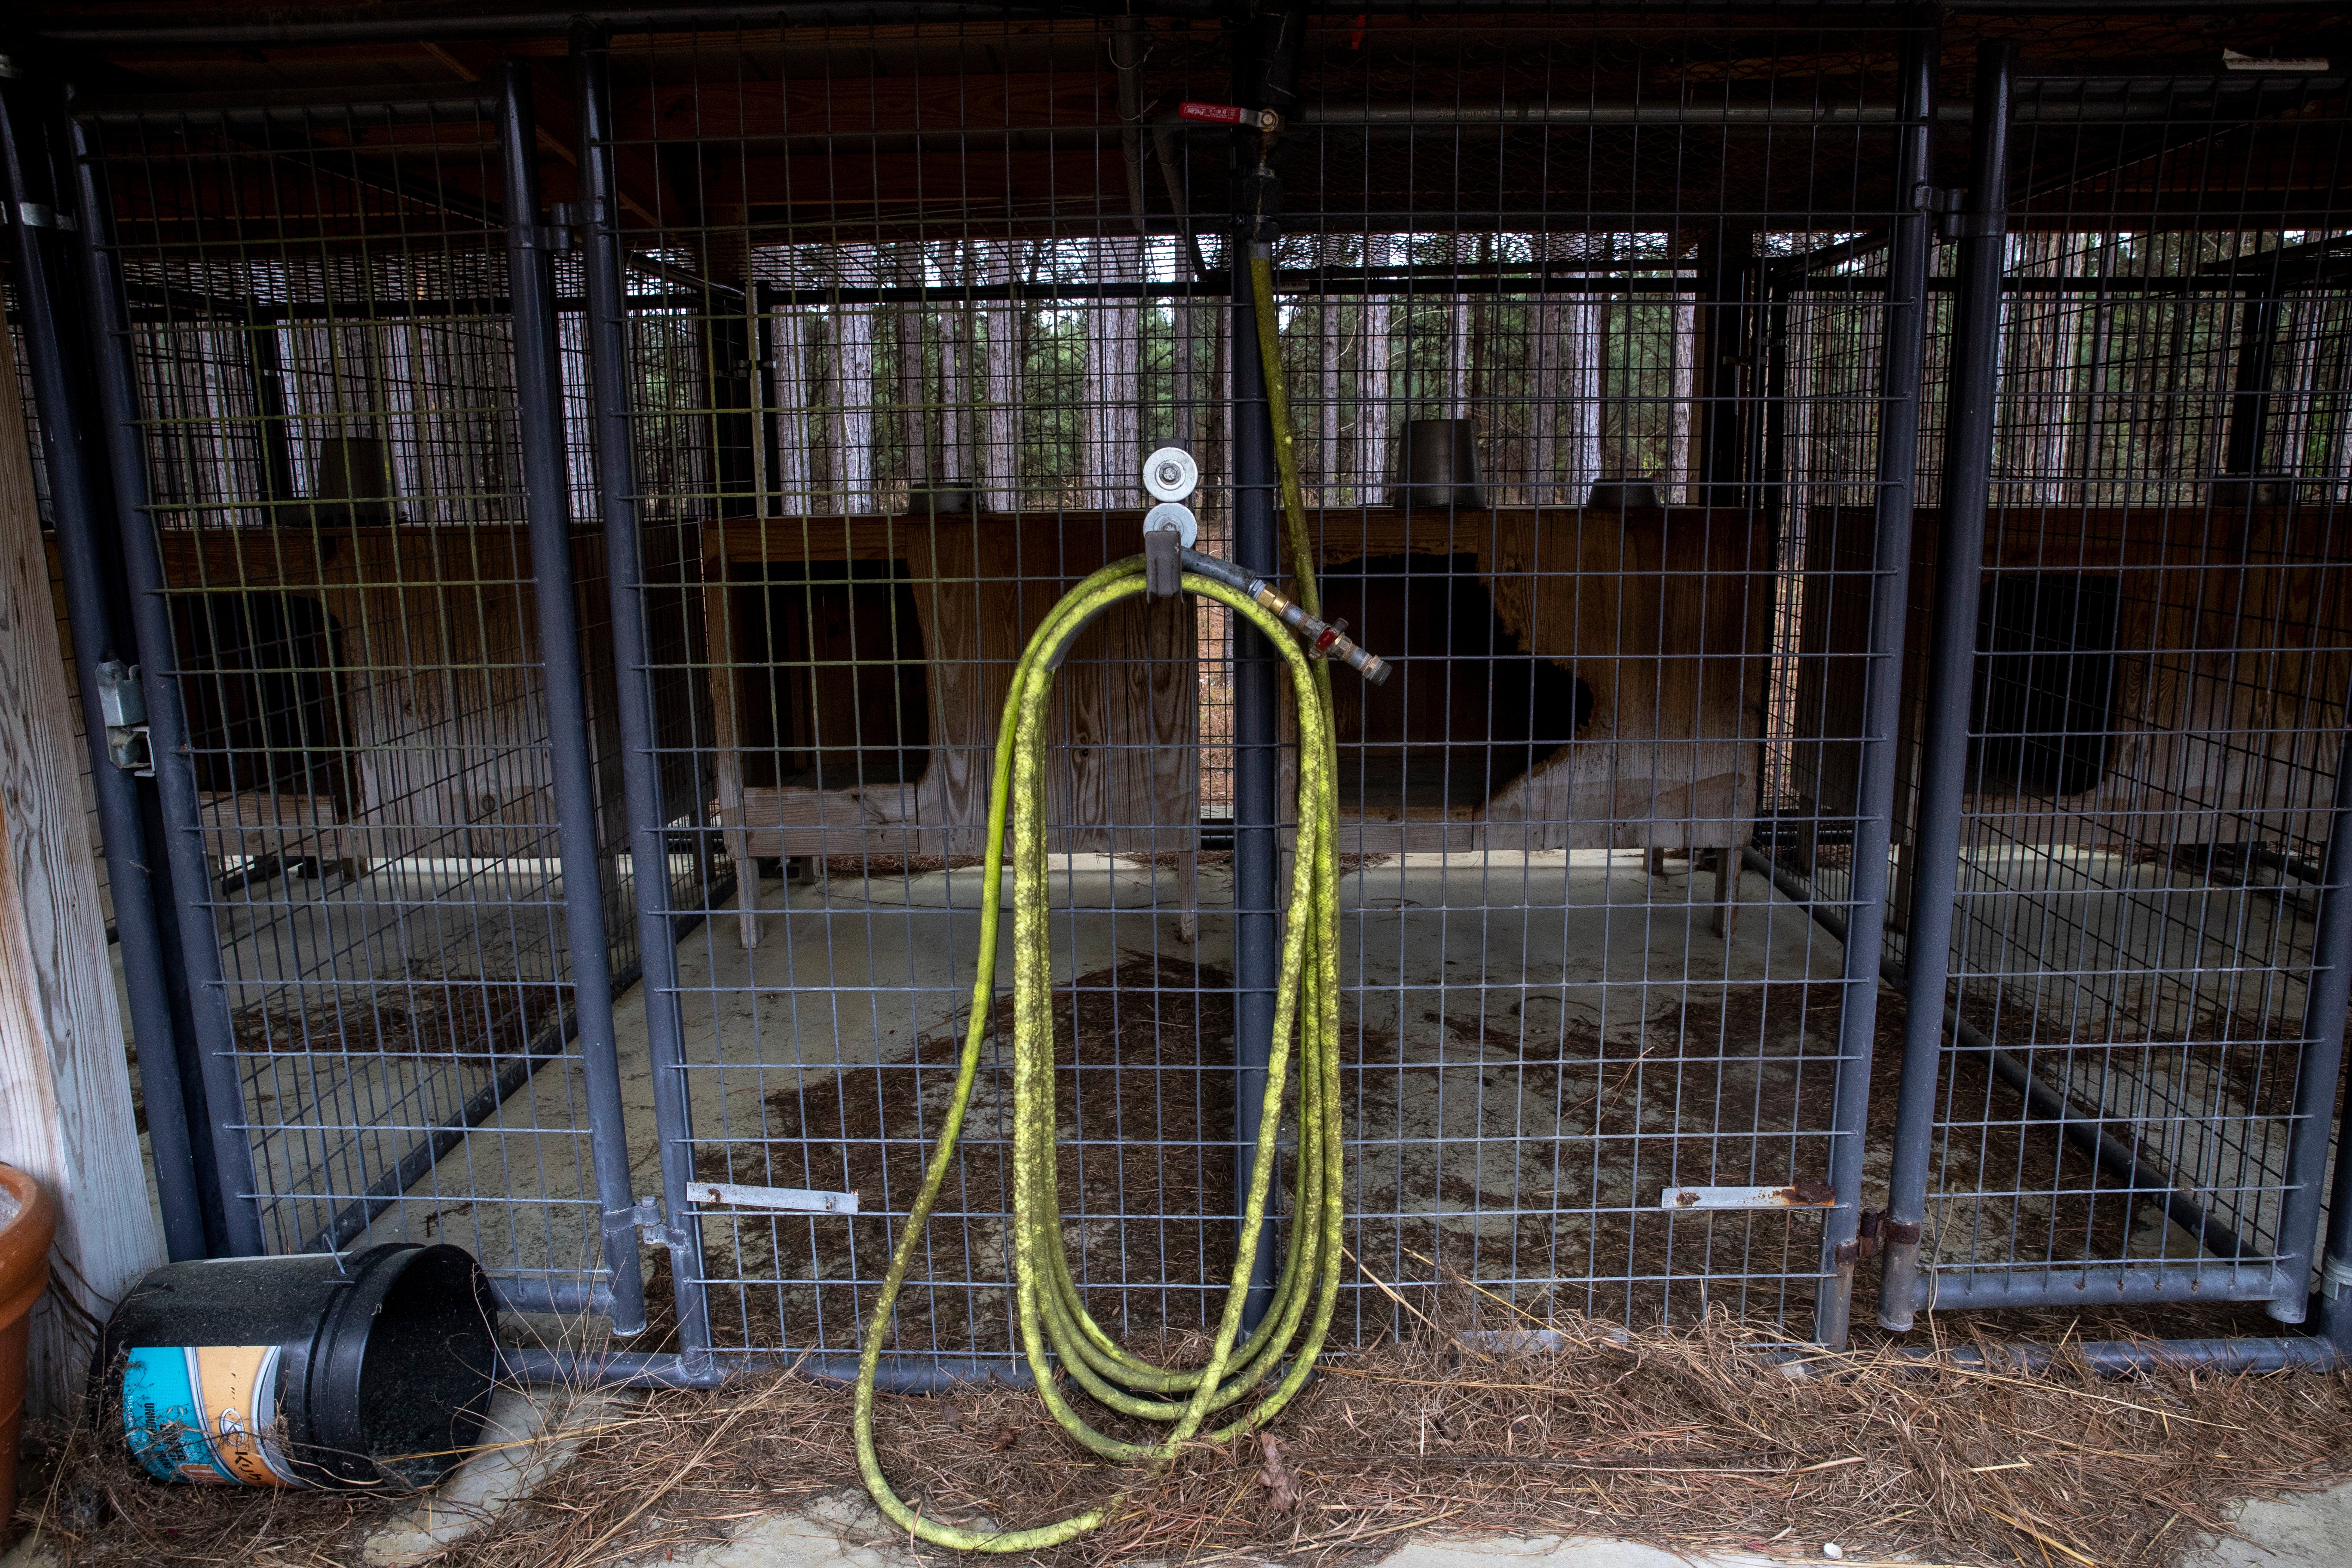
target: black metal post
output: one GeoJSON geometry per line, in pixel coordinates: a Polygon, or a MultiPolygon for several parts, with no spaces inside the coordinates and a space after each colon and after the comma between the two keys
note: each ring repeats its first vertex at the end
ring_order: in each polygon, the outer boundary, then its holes
{"type": "MultiPolygon", "coordinates": [[[[2319,1262],[2316,1331],[2341,1353],[2352,1356],[2352,1102],[2347,1102],[2336,1131],[2336,1149],[2330,1187],[2326,1247],[2319,1262]]],[[[2336,921],[2315,934],[2314,971],[2308,985],[2330,984],[2338,994],[2334,1005],[2341,1021],[2347,991],[2352,991],[2352,863],[2336,858],[2326,871],[2325,900],[2336,907],[2336,921]]],[[[2336,820],[2331,832],[2331,857],[2346,837],[2347,794],[2352,794],[2352,743],[2339,754],[2336,820]]]]}
{"type": "Polygon", "coordinates": [[[250,1140],[212,898],[212,880],[187,725],[177,677],[177,648],[165,593],[167,584],[150,507],[142,438],[138,425],[137,374],[123,282],[114,247],[112,209],[99,172],[99,151],[90,126],[68,121],[75,174],[76,251],[89,328],[98,415],[120,541],[119,564],[131,610],[131,641],[141,651],[141,694],[144,703],[173,926],[203,1099],[188,1111],[204,1119],[220,1208],[220,1233],[210,1247],[218,1256],[257,1256],[265,1253],[250,1140]]]}
{"type": "Polygon", "coordinates": [[[2004,40],[1979,49],[1969,189],[1962,216],[1932,626],[1927,658],[1917,819],[1912,844],[1916,868],[1908,915],[1908,1002],[1889,1193],[1879,1321],[1889,1331],[1907,1331],[1913,1323],[1942,1046],[1958,868],[1973,671],[2000,374],[2001,281],[2005,265],[2007,145],[2015,46],[2004,40]]]}
{"type": "MultiPolygon", "coordinates": [[[[1232,647],[1234,665],[1234,763],[1236,1108],[1236,1211],[1253,1178],[1279,982],[1280,658],[1262,635],[1235,616],[1232,647]]],[[[1229,247],[1232,295],[1234,557],[1243,569],[1273,580],[1279,576],[1279,546],[1275,513],[1277,477],[1250,268],[1255,246],[1270,242],[1276,217],[1274,184],[1261,163],[1262,139],[1254,128],[1235,132],[1234,148],[1234,227],[1229,247]]],[[[1234,101],[1246,109],[1287,109],[1302,18],[1293,10],[1251,16],[1234,34],[1234,101]]],[[[1237,1245],[1255,1247],[1244,1323],[1254,1330],[1272,1302],[1276,1230],[1271,1205],[1257,1237],[1243,1236],[1237,1245]]]]}
{"type": "MultiPolygon", "coordinates": [[[[576,1037],[591,1105],[591,1147],[606,1237],[611,1236],[614,1211],[634,1209],[617,1076],[609,949],[604,913],[595,802],[578,629],[551,244],[555,234],[541,225],[531,86],[528,65],[509,58],[501,69],[499,111],[512,309],[511,324],[524,491],[548,728],[576,1037]]],[[[605,1264],[613,1270],[617,1315],[622,1273],[636,1274],[634,1244],[614,1256],[608,1239],[605,1264]]]]}
{"type": "Polygon", "coordinates": [[[1702,263],[1698,333],[1701,360],[1697,380],[1700,405],[1695,416],[1698,439],[1695,469],[1697,503],[1711,507],[1745,509],[1753,505],[1749,408],[1747,404],[1751,369],[1748,354],[1753,333],[1761,325],[1752,291],[1762,277],[1753,254],[1754,235],[1743,229],[1722,233],[1702,263]]]}
{"type": "Polygon", "coordinates": [[[2282,301],[2280,267],[2275,258],[2241,307],[2231,411],[2226,432],[2225,471],[2230,476],[2255,476],[2261,471],[2264,429],[2271,402],[2273,363],[2282,301]]]}
{"type": "MultiPolygon", "coordinates": [[[[1232,646],[1234,672],[1234,763],[1236,1104],[1236,1205],[1251,1183],[1269,1060],[1279,973],[1279,658],[1261,633],[1235,616],[1232,646]]],[[[1278,575],[1275,459],[1254,304],[1246,267],[1246,242],[1237,240],[1232,338],[1234,558],[1244,570],[1271,578],[1278,575]]],[[[1271,1300],[1275,1255],[1273,1221],[1269,1217],[1257,1237],[1241,1241],[1257,1247],[1245,1322],[1254,1328],[1271,1300]]]]}
{"type": "MultiPolygon", "coordinates": [[[[630,363],[605,35],[582,27],[572,42],[581,177],[587,345],[597,490],[605,536],[623,778],[664,1194],[673,1229],[672,1281],[682,1343],[689,1356],[710,1343],[698,1225],[690,1222],[686,1193],[692,1139],[666,828],[653,696],[629,413],[630,363]]],[[[596,1163],[604,1198],[605,1254],[614,1276],[615,1332],[637,1332],[644,1321],[625,1140],[616,1135],[617,1179],[606,1184],[602,1149],[596,1163]],[[623,1325],[624,1259],[634,1322],[623,1325]]],[[[618,1131],[618,1077],[610,1084],[618,1131]]]]}
{"type": "MultiPolygon", "coordinates": [[[[704,313],[709,408],[712,426],[714,476],[720,517],[757,517],[769,506],[761,476],[773,468],[759,460],[761,449],[772,453],[756,395],[756,379],[765,374],[755,362],[761,354],[761,336],[750,323],[761,314],[761,287],[748,276],[748,266],[742,268],[743,299],[739,302],[715,297],[704,313]]],[[[739,868],[739,874],[750,875],[750,868],[739,868]]]]}
{"type": "Polygon", "coordinates": [[[1927,205],[1937,27],[1921,18],[1906,35],[1901,67],[1901,116],[1893,184],[1894,210],[1881,363],[1873,578],[1847,940],[1843,953],[1843,1005],[1841,1013],[1828,1174],[1838,1205],[1825,1215],[1814,1331],[1816,1342],[1835,1348],[1845,1344],[1850,1321],[1879,979],[1882,963],[1906,595],[1916,486],[1918,420],[1927,322],[1927,282],[1933,237],[1927,205]]]}
{"type": "MultiPolygon", "coordinates": [[[[2339,760],[2302,1033],[2302,1058],[2297,1078],[2276,1249],[2284,1292],[2265,1309],[2276,1321],[2304,1322],[2320,1210],[2328,1198],[2326,1179],[2338,1079],[2344,1065],[2347,1007],[2352,1007],[2352,735],[2339,731],[2339,760]]],[[[2352,1140],[2337,1150],[2326,1263],[2342,1279],[2352,1258],[2352,1140]]],[[[2340,1344],[2352,1346],[2352,1304],[2332,1300],[2328,1286],[2352,1287],[2323,1279],[2322,1328],[2340,1344]]],[[[2333,565],[2320,570],[2341,574],[2346,568],[2333,565]]]]}
{"type": "Polygon", "coordinates": [[[30,84],[13,77],[0,80],[0,155],[5,155],[17,289],[26,354],[47,472],[90,774],[124,977],[131,1036],[135,1046],[167,1255],[173,1262],[205,1258],[208,1249],[164,955],[148,866],[143,810],[136,774],[113,763],[101,693],[100,669],[110,663],[127,669],[140,664],[138,650],[116,616],[104,532],[107,504],[102,451],[87,431],[95,399],[86,375],[89,355],[79,298],[58,213],[61,205],[43,115],[29,102],[30,84]]]}

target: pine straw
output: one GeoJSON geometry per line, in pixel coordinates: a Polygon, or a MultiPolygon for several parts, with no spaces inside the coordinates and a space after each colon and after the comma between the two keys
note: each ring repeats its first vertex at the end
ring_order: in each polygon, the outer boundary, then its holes
{"type": "MultiPolygon", "coordinates": [[[[2352,1383],[2312,1373],[2227,1376],[2181,1368],[2105,1381],[2066,1361],[2042,1375],[1937,1365],[1923,1372],[1864,1353],[1792,1378],[1759,1353],[1774,1342],[1717,1316],[1693,1329],[1630,1333],[1586,1320],[1556,1321],[1567,1344],[1559,1353],[1482,1354],[1445,1333],[1332,1360],[1265,1445],[1198,1446],[1161,1479],[1096,1463],[1062,1436],[1026,1391],[1003,1388],[879,1400],[884,1460],[904,1493],[940,1517],[1034,1521],[1072,1511],[1125,1485],[1136,1488],[1110,1526],[1047,1557],[1057,1565],[1196,1561],[1241,1552],[1324,1564],[1370,1561],[1416,1531],[1621,1535],[1682,1551],[1739,1549],[1818,1562],[1822,1542],[1838,1542],[1849,1563],[1907,1555],[1926,1562],[2142,1568],[2173,1563],[2247,1496],[2321,1486],[2352,1463],[2352,1383]]],[[[857,1491],[845,1389],[772,1374],[713,1392],[664,1394],[602,1420],[569,1469],[441,1561],[490,1568],[649,1561],[725,1534],[757,1515],[857,1491]]],[[[139,1481],[88,1436],[25,1504],[78,1565],[198,1562],[355,1563],[359,1530],[390,1510],[386,1500],[197,1491],[139,1481]],[[115,1517],[99,1529],[60,1530],[90,1489],[101,1489],[115,1517]]],[[[850,1531],[856,1544],[893,1534],[872,1522],[850,1531]]]]}

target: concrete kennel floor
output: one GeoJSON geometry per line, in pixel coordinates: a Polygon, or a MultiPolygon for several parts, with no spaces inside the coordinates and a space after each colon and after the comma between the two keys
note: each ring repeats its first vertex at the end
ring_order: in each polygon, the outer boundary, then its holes
{"type": "MultiPolygon", "coordinates": [[[[1736,1215],[1666,1231],[1654,1211],[1664,1184],[1814,1178],[1824,1164],[1839,949],[1794,905],[1752,872],[1741,879],[1742,919],[1728,945],[1710,932],[1712,877],[1676,859],[1654,879],[1637,852],[1549,851],[1523,856],[1412,854],[1342,877],[1343,1026],[1374,1071],[1352,1081],[1350,1211],[1380,1217],[1398,1247],[1440,1234],[1480,1279],[1605,1277],[1633,1259],[1546,1216],[1606,1211],[1649,1239],[1636,1270],[1718,1278],[1778,1293],[1780,1275],[1809,1272],[1812,1219],[1775,1216],[1777,1247],[1736,1215]],[[1581,1166],[1563,1164],[1561,1108],[1615,1092],[1624,1108],[1581,1166]],[[1529,1257],[1530,1234],[1567,1234],[1551,1256],[1529,1257]],[[1538,1081],[1526,1068],[1536,1057],[1557,1076],[1538,1081]]],[[[762,942],[746,953],[730,917],[703,923],[679,944],[681,999],[698,1151],[770,1148],[776,1098],[834,1084],[846,1067],[910,1059],[917,1039],[951,1040],[969,1000],[981,873],[968,869],[761,887],[762,942]]],[[[473,1247],[495,1273],[578,1270],[592,1258],[583,1091],[575,1063],[552,1063],[410,1188],[362,1239],[450,1239],[473,1247]]],[[[1097,973],[1137,952],[1190,957],[1179,938],[1173,871],[1084,854],[1055,862],[1055,979],[1097,973]]],[[[623,996],[616,1013],[635,1193],[659,1191],[641,986],[623,996]]],[[[783,1276],[767,1215],[705,1211],[706,1259],[712,1278],[783,1276]]],[[[1230,969],[1232,890],[1225,868],[1202,868],[1199,961],[1230,969]]],[[[2128,889],[2102,889],[2077,880],[2047,893],[2082,930],[2134,919],[2128,889]]],[[[2192,1240],[2143,1205],[2127,1236],[2130,1256],[2194,1257],[2192,1240]]],[[[1958,1186],[1985,1170],[2004,1185],[2008,1152],[1952,1142],[1945,1178],[1958,1186]]],[[[2050,1202],[2029,1194],[2001,1200],[1989,1221],[2033,1237],[2048,1229],[2050,1202]]],[[[1939,1226],[1950,1263],[1985,1256],[1987,1225],[1939,1226]]],[[[1556,1298],[1603,1314],[1636,1307],[1622,1288],[1556,1298]]],[[[1891,1107],[1896,1060],[1882,1036],[1874,1094],[1891,1107]]],[[[1887,1151],[1875,1135],[1865,1165],[1864,1192],[1883,1192],[1887,1151]]],[[[756,1345],[762,1326],[746,1319],[722,1342],[756,1345]]]]}
{"type": "MultiPolygon", "coordinates": [[[[1474,1131],[1508,1141],[1524,1116],[1499,1107],[1479,1080],[1507,1037],[1514,1063],[1519,1037],[1600,1037],[1611,1060],[1638,1055],[1643,1028],[1693,996],[1733,984],[1833,982],[1838,948],[1759,876],[1744,878],[1739,928],[1728,945],[1707,931],[1713,876],[1671,860],[1667,877],[1651,878],[1638,852],[1554,851],[1502,857],[1414,855],[1348,873],[1341,886],[1345,1026],[1395,1039],[1394,1058],[1437,1069],[1382,1125],[1389,1147],[1358,1153],[1367,1171],[1385,1156],[1387,1190],[1433,1184],[1432,1164],[1475,1168],[1474,1131]]],[[[681,999],[697,1140],[760,1139],[768,1097],[852,1066],[898,1058],[964,1013],[979,921],[980,872],[761,885],[762,942],[746,953],[729,918],[704,923],[679,944],[681,999]]],[[[550,1066],[375,1223],[366,1239],[476,1237],[493,1270],[576,1268],[585,1257],[584,1220],[564,1179],[586,1163],[533,1152],[583,1104],[575,1065],[550,1066]],[[470,1201],[466,1174],[489,1194],[501,1169],[543,1178],[551,1217],[524,1219],[509,1203],[470,1201]]],[[[1055,978],[1098,971],[1139,952],[1180,956],[1173,871],[1086,854],[1056,862],[1055,978]]],[[[658,1191],[642,987],[617,1006],[621,1068],[638,1194],[658,1191]]],[[[1226,868],[1201,869],[1199,961],[1231,968],[1231,890],[1226,868]]],[[[1817,1064],[1802,1124],[1817,1130],[1828,1116],[1826,1068],[1817,1064]]],[[[707,1226],[714,1256],[725,1246],[724,1220],[707,1226]]],[[[1009,941],[1000,957],[1000,988],[1010,982],[1009,941]]]]}

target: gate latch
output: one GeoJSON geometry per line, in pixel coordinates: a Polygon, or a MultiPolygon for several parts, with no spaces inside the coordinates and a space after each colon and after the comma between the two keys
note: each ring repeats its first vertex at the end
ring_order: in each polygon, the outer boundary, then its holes
{"type": "Polygon", "coordinates": [[[1203,101],[1185,100],[1179,103],[1176,118],[1181,121],[1257,130],[1267,134],[1278,132],[1283,121],[1276,110],[1248,109],[1239,106],[1203,101]]]}
{"type": "Polygon", "coordinates": [[[127,666],[118,659],[99,663],[95,671],[97,690],[110,760],[118,768],[145,778],[153,776],[154,769],[138,666],[127,666]]]}
{"type": "Polygon", "coordinates": [[[1658,1207],[1668,1212],[1708,1212],[1834,1208],[1838,1205],[1833,1188],[1823,1183],[1803,1183],[1772,1186],[1670,1186],[1662,1191],[1658,1207]]]}

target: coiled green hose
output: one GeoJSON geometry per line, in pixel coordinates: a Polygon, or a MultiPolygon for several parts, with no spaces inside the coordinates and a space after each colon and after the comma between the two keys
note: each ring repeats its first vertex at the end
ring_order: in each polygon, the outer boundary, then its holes
{"type": "MultiPolygon", "coordinates": [[[[1299,746],[1296,862],[1286,912],[1266,1083],[1241,1236],[1261,1235],[1295,1041],[1298,1061],[1298,1134],[1286,1252],[1267,1314],[1244,1343],[1240,1335],[1255,1248],[1241,1245],[1207,1362],[1193,1369],[1166,1369],[1125,1352],[1088,1313],[1068,1264],[1059,1208],[1044,771],[1053,678],[1069,644],[1097,615],[1145,587],[1139,555],[1090,575],[1050,611],[1016,665],[999,731],[991,790],[981,930],[969,1026],[951,1101],[865,1332],[853,1413],[860,1471],[877,1507],[896,1526],[945,1549],[1001,1552],[1041,1551],[1100,1526],[1118,1500],[1043,1527],[982,1531],[924,1519],[892,1490],[877,1457],[873,1425],[876,1376],[899,1292],[955,1152],[992,1009],[1006,820],[1010,814],[1013,866],[1013,1264],[1021,1338],[1039,1394],[1056,1420],[1079,1444],[1109,1459],[1162,1467],[1207,1424],[1281,1373],[1272,1388],[1209,1439],[1219,1443],[1265,1426],[1293,1398],[1311,1373],[1335,1310],[1339,1273],[1344,1177],[1339,1114],[1334,738],[1328,667],[1307,657],[1279,620],[1236,590],[1202,575],[1183,574],[1182,590],[1227,605],[1283,653],[1297,699],[1299,746]],[[1124,1415],[1171,1423],[1162,1442],[1137,1444],[1096,1430],[1063,1396],[1053,1358],[1099,1405],[1124,1415]]],[[[1251,268],[1300,605],[1318,612],[1276,343],[1270,267],[1261,256],[1251,268]]]]}

